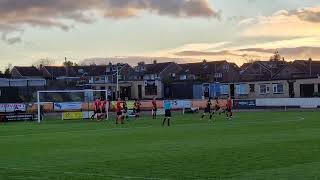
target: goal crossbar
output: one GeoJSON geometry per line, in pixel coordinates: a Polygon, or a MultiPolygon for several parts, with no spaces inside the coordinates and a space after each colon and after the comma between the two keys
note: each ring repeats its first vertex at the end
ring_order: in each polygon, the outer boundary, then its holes
{"type": "MultiPolygon", "coordinates": [[[[107,100],[108,95],[107,91],[109,90],[96,90],[90,89],[86,89],[84,90],[45,90],[37,91],[37,111],[38,123],[41,123],[41,115],[40,108],[41,110],[40,94],[43,93],[78,93],[95,92],[105,92],[105,99],[107,100]]],[[[109,107],[108,107],[106,109],[107,113],[106,111],[107,118],[108,120],[108,111],[109,107]]],[[[107,107],[108,105],[108,103],[107,102],[107,107]]]]}

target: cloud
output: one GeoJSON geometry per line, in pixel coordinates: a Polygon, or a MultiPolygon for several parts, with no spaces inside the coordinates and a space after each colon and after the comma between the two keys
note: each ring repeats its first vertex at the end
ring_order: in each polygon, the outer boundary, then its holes
{"type": "Polygon", "coordinates": [[[315,7],[311,8],[303,8],[295,10],[290,11],[284,15],[291,16],[296,16],[303,21],[306,21],[316,23],[320,23],[320,7],[315,7]]]}
{"type": "Polygon", "coordinates": [[[134,66],[139,62],[143,61],[147,63],[153,63],[154,59],[155,60],[159,62],[173,62],[182,63],[190,61],[197,61],[191,58],[181,58],[163,57],[159,57],[153,56],[155,57],[149,56],[151,57],[145,56],[117,56],[119,57],[101,58],[91,58],[85,59],[79,62],[80,64],[84,64],[88,65],[91,64],[104,65],[110,63],[108,62],[112,62],[113,64],[117,63],[121,63],[126,62],[133,66],[134,66]]]}
{"type": "Polygon", "coordinates": [[[167,51],[172,52],[171,55],[165,54],[166,56],[171,57],[183,58],[204,59],[213,60],[222,59],[226,59],[230,61],[235,63],[240,64],[249,60],[267,60],[277,51],[287,60],[302,59],[306,59],[311,58],[320,60],[320,37],[308,37],[306,38],[295,38],[284,40],[276,40],[263,43],[252,43],[241,45],[236,45],[240,43],[232,42],[224,42],[212,43],[212,45],[216,45],[216,48],[199,48],[196,46],[185,45],[184,48],[175,48],[176,51],[167,51]]]}
{"type": "Polygon", "coordinates": [[[230,61],[244,60],[249,58],[253,59],[266,60],[274,54],[274,52],[278,51],[281,55],[287,59],[291,60],[298,59],[307,59],[311,57],[311,58],[316,59],[320,59],[320,47],[295,47],[293,48],[281,48],[277,49],[257,48],[234,49],[227,50],[215,51],[187,51],[177,52],[173,55],[175,55],[179,57],[191,57],[214,58],[224,58],[222,57],[232,60],[230,61]]]}
{"type": "Polygon", "coordinates": [[[205,51],[183,51],[174,53],[175,55],[180,56],[244,56],[239,54],[233,53],[227,50],[224,50],[222,51],[209,52],[205,51]]]}
{"type": "Polygon", "coordinates": [[[273,54],[276,50],[277,51],[284,57],[291,59],[307,59],[311,57],[311,58],[318,59],[320,58],[320,47],[303,47],[304,46],[300,47],[289,48],[271,49],[257,48],[253,48],[241,49],[237,51],[246,52],[265,53],[273,54]]]}
{"type": "Polygon", "coordinates": [[[310,7],[308,8],[303,8],[291,10],[290,11],[286,10],[281,10],[276,12],[270,16],[259,16],[245,19],[239,22],[240,27],[244,28],[244,31],[240,34],[245,37],[263,37],[261,36],[269,37],[273,36],[274,37],[299,37],[318,36],[320,31],[320,7],[310,7]]]}
{"type": "Polygon", "coordinates": [[[87,24],[95,22],[98,18],[112,18],[116,19],[123,18],[127,18],[135,16],[139,16],[142,12],[148,12],[162,16],[167,16],[181,18],[189,17],[212,18],[220,18],[220,12],[216,11],[212,8],[207,0],[172,0],[168,1],[160,0],[0,0],[0,32],[14,32],[18,29],[24,29],[28,27],[44,27],[49,28],[53,27],[68,31],[72,28],[74,23],[83,23],[87,24]]]}

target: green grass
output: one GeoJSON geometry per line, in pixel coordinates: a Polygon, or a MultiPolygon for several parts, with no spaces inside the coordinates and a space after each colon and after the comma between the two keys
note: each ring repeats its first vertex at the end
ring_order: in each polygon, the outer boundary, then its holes
{"type": "Polygon", "coordinates": [[[103,123],[80,121],[69,122],[55,121],[47,121],[40,124],[29,122],[12,123],[0,124],[0,179],[66,179],[160,179],[241,179],[245,180],[254,179],[298,179],[320,179],[320,112],[238,112],[232,121],[227,121],[224,116],[216,116],[214,123],[210,123],[206,120],[200,120],[199,115],[174,115],[171,127],[162,127],[160,117],[157,121],[146,117],[136,121],[131,121],[124,125],[116,125],[111,122],[101,122],[103,123]]]}

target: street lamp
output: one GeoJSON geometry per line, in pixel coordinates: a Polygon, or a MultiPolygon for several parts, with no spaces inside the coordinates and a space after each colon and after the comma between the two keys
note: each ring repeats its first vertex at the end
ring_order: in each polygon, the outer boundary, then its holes
{"type": "Polygon", "coordinates": [[[113,78],[113,76],[116,75],[116,98],[117,100],[120,96],[119,87],[119,67],[122,67],[118,65],[120,64],[117,64],[116,67],[116,73],[112,75],[112,80],[113,78]]]}

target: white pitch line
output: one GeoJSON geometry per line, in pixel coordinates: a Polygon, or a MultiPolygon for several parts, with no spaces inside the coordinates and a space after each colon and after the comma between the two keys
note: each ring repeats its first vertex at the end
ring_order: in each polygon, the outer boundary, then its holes
{"type": "MultiPolygon", "coordinates": [[[[97,129],[81,130],[63,131],[50,132],[36,133],[24,134],[12,135],[8,135],[0,136],[0,138],[15,137],[22,137],[36,135],[56,134],[68,134],[73,133],[90,132],[94,132],[105,131],[103,132],[112,131],[120,130],[137,129],[146,129],[156,127],[160,127],[158,128],[162,127],[160,125],[158,126],[147,126],[135,127],[117,128],[113,128],[97,129]]],[[[204,123],[192,123],[190,124],[180,124],[172,126],[173,127],[184,127],[198,125],[208,125],[204,123]]]]}
{"type": "MultiPolygon", "coordinates": [[[[99,132],[101,131],[108,132],[120,130],[137,129],[146,129],[156,127],[161,127],[160,125],[158,126],[146,126],[136,127],[116,128],[96,129],[83,130],[63,131],[50,132],[36,133],[24,134],[10,135],[6,135],[0,136],[0,138],[17,137],[33,136],[51,134],[68,134],[86,132],[99,132]]],[[[292,120],[278,120],[268,121],[264,120],[248,121],[249,122],[238,121],[235,119],[231,120],[224,120],[227,122],[234,122],[237,124],[257,124],[276,123],[295,122],[297,122],[305,120],[303,117],[298,118],[300,119],[292,120]]],[[[179,127],[198,126],[206,126],[209,124],[202,122],[204,123],[198,123],[182,124],[172,125],[172,127],[179,127]]],[[[212,123],[213,125],[215,122],[215,120],[213,120],[212,123]]],[[[218,121],[221,122],[221,120],[218,121]]]]}
{"type": "MultiPolygon", "coordinates": [[[[45,170],[35,169],[37,168],[31,169],[22,168],[12,167],[0,167],[0,169],[15,170],[37,172],[42,172],[58,174],[62,174],[79,175],[91,176],[106,177],[120,178],[125,179],[137,179],[154,180],[161,180],[164,178],[153,178],[149,177],[135,176],[129,176],[111,175],[95,173],[84,173],[80,172],[64,171],[59,171],[45,170]]],[[[32,176],[29,177],[32,178],[32,176]]]]}

